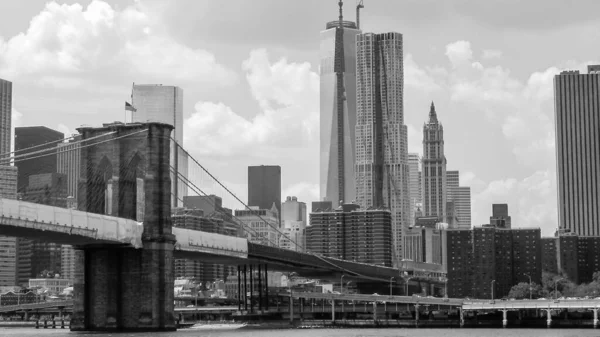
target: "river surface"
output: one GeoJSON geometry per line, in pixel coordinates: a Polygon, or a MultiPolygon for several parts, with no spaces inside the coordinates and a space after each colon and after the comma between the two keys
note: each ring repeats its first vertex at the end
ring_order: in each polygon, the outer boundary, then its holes
{"type": "Polygon", "coordinates": [[[586,329],[482,329],[429,329],[425,328],[417,329],[412,328],[408,329],[321,329],[257,330],[211,331],[180,330],[176,332],[156,333],[93,333],[71,332],[64,330],[24,328],[0,328],[0,336],[31,337],[42,337],[47,336],[51,337],[66,336],[72,337],[85,335],[92,336],[108,336],[123,337],[127,336],[178,337],[223,337],[227,336],[238,337],[302,337],[306,336],[315,337],[426,337],[432,336],[453,337],[550,337],[600,337],[600,330],[586,329]]]}

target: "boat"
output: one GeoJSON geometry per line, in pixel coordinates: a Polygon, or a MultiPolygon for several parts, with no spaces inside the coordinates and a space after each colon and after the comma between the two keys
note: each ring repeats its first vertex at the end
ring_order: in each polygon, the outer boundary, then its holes
{"type": "Polygon", "coordinates": [[[208,323],[210,324],[204,323],[197,323],[190,327],[190,329],[205,330],[236,330],[244,327],[248,324],[246,323],[208,323]]]}

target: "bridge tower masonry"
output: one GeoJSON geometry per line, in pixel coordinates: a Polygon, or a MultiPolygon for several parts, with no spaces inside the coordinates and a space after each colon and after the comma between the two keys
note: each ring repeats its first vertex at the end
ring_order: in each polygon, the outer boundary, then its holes
{"type": "Polygon", "coordinates": [[[132,219],[140,218],[137,205],[140,199],[136,195],[143,180],[144,202],[142,248],[138,249],[128,247],[78,246],[76,252],[73,312],[71,324],[71,331],[176,331],[173,309],[174,293],[173,272],[174,266],[173,251],[176,237],[172,234],[171,212],[170,143],[171,125],[159,123],[137,124],[121,124],[115,123],[98,128],[84,127],[78,128],[83,140],[102,135],[106,135],[82,144],[81,153],[81,176],[79,182],[78,209],[85,211],[132,219]],[[84,147],[90,143],[99,143],[92,146],[84,147]]]}

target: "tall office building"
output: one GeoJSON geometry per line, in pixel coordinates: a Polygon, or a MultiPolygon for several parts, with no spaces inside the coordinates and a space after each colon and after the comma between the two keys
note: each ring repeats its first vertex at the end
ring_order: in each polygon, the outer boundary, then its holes
{"type": "Polygon", "coordinates": [[[279,246],[282,248],[298,251],[304,251],[306,243],[305,242],[305,235],[307,223],[307,205],[303,202],[299,202],[295,196],[288,196],[285,202],[282,203],[281,226],[284,234],[280,238],[279,246]]]}
{"type": "Polygon", "coordinates": [[[281,166],[268,166],[263,165],[259,166],[248,166],[248,206],[256,206],[260,208],[269,210],[275,205],[278,213],[277,218],[281,219],[281,166]]]}
{"type": "Polygon", "coordinates": [[[508,214],[508,204],[492,204],[492,215],[490,218],[490,225],[500,228],[504,228],[511,229],[511,218],[508,214]]]}
{"type": "MultiPolygon", "coordinates": [[[[151,84],[134,84],[132,91],[132,104],[137,111],[132,112],[132,122],[138,122],[142,123],[151,122],[157,122],[169,124],[175,126],[171,136],[179,145],[183,146],[183,90],[175,86],[167,86],[151,84]]],[[[188,177],[188,156],[172,141],[171,148],[171,166],[181,175],[186,178],[188,177]]],[[[179,207],[183,206],[182,200],[187,194],[187,184],[175,172],[171,172],[171,176],[172,184],[172,207],[179,207]]]]}
{"type": "MultiPolygon", "coordinates": [[[[27,284],[30,272],[31,245],[30,241],[22,238],[0,236],[0,279],[0,286],[11,286],[27,284]]],[[[12,99],[12,83],[6,80],[0,79],[0,154],[8,156],[11,149],[12,99]]],[[[17,199],[17,180],[18,174],[17,167],[11,166],[7,163],[1,163],[5,165],[0,166],[0,197],[8,199],[17,199]]]]}
{"type": "Polygon", "coordinates": [[[343,21],[342,12],[342,3],[340,0],[339,20],[326,23],[326,29],[320,33],[320,177],[320,196],[323,201],[332,201],[334,209],[340,205],[340,201],[349,202],[355,199],[354,161],[355,157],[356,94],[356,35],[360,33],[354,22],[343,21]]]}
{"type": "Polygon", "coordinates": [[[59,143],[57,147],[57,173],[65,174],[67,179],[67,196],[72,197],[77,201],[78,191],[78,182],[80,177],[81,159],[81,145],[78,143],[82,136],[77,135],[67,143],[59,143]]]}
{"type": "Polygon", "coordinates": [[[458,219],[457,227],[464,229],[471,229],[471,200],[470,187],[460,186],[459,181],[459,170],[454,170],[452,171],[447,171],[446,174],[447,198],[447,202],[453,202],[455,207],[456,215],[458,219]]]}
{"type": "Polygon", "coordinates": [[[12,82],[0,79],[0,154],[6,154],[10,152],[11,144],[11,140],[12,108],[12,82]]]}
{"type": "Polygon", "coordinates": [[[365,208],[372,207],[385,207],[391,210],[395,263],[402,258],[402,233],[410,225],[410,213],[409,172],[407,145],[407,129],[404,124],[403,105],[403,57],[402,34],[392,32],[379,34],[367,33],[357,35],[357,114],[356,137],[356,203],[365,208]]]}
{"type": "MultiPolygon", "coordinates": [[[[32,127],[19,127],[15,128],[15,150],[19,155],[47,149],[55,148],[60,140],[64,139],[64,134],[58,131],[42,126],[36,126],[32,127]],[[36,148],[24,150],[35,146],[36,148]]],[[[55,153],[41,157],[23,160],[14,163],[18,168],[18,179],[17,183],[18,193],[23,193],[28,185],[30,176],[39,174],[52,173],[57,173],[57,155],[55,153]]]]}
{"type": "Polygon", "coordinates": [[[600,236],[600,138],[598,130],[600,130],[600,65],[588,65],[588,74],[581,74],[577,71],[564,71],[554,77],[556,139],[559,228],[568,229],[580,236],[600,236]]]}
{"type": "Polygon", "coordinates": [[[410,212],[409,227],[415,227],[415,216],[418,204],[421,204],[421,159],[419,153],[408,153],[409,177],[409,184],[410,206],[410,212]]]}
{"type": "Polygon", "coordinates": [[[422,170],[423,211],[425,216],[437,216],[440,222],[446,222],[446,203],[447,199],[446,170],[446,159],[444,153],[444,147],[443,128],[442,124],[438,121],[434,104],[432,101],[430,109],[428,122],[423,126],[423,147],[422,170]]]}

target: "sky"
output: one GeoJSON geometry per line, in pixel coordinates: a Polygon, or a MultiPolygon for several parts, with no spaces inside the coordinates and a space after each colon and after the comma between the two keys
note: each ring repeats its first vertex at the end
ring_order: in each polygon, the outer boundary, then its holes
{"type": "MultiPolygon", "coordinates": [[[[63,1],[0,1],[0,77],[13,82],[13,121],[16,126],[43,125],[70,134],[83,124],[97,126],[104,122],[124,121],[124,101],[130,98],[132,82],[180,86],[184,91],[184,147],[213,174],[244,201],[247,197],[247,165],[280,165],[282,169],[282,198],[293,195],[307,203],[318,200],[319,134],[319,35],[328,21],[337,20],[337,0],[181,0],[167,1],[149,0],[63,1]]],[[[520,0],[364,0],[360,26],[365,32],[398,32],[404,35],[404,112],[410,151],[422,153],[422,128],[433,100],[444,131],[448,170],[460,170],[460,185],[471,186],[473,225],[489,223],[492,203],[508,203],[513,227],[540,227],[544,236],[552,235],[557,226],[556,171],[553,96],[553,76],[566,69],[584,70],[587,64],[600,63],[597,46],[600,39],[599,1],[520,0]]],[[[345,19],[355,21],[355,1],[345,1],[345,19]]],[[[190,170],[201,186],[208,183],[194,168],[190,170]]]]}

